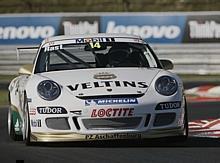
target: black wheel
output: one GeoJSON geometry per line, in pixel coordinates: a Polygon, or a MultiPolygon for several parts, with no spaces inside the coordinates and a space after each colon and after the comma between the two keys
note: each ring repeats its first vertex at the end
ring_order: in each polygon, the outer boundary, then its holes
{"type": "Polygon", "coordinates": [[[23,140],[22,137],[22,135],[17,134],[15,131],[15,125],[16,121],[15,123],[14,120],[11,107],[9,107],[8,112],[8,133],[12,140],[16,141],[20,141],[23,140]]]}

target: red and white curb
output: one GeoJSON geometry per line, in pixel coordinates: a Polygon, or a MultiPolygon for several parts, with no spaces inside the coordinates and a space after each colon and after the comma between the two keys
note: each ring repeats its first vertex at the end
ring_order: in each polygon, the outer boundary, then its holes
{"type": "Polygon", "coordinates": [[[220,138],[220,119],[211,119],[207,120],[197,120],[190,122],[189,123],[189,136],[197,137],[201,137],[216,138],[220,138]]]}
{"type": "Polygon", "coordinates": [[[191,102],[209,101],[220,101],[220,86],[208,85],[204,85],[206,86],[201,86],[189,89],[184,92],[186,96],[188,101],[191,102]]]}

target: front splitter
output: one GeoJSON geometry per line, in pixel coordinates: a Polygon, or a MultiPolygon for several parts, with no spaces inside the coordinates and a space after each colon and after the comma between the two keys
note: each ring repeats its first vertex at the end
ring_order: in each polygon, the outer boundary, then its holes
{"type": "Polygon", "coordinates": [[[62,142],[81,141],[87,141],[104,140],[108,140],[127,139],[136,139],[155,138],[159,138],[173,136],[179,136],[183,135],[183,129],[181,128],[171,128],[171,129],[149,130],[146,132],[138,132],[122,133],[118,133],[98,134],[88,134],[68,133],[43,133],[37,132],[31,133],[31,137],[30,140],[32,142],[62,142]]]}

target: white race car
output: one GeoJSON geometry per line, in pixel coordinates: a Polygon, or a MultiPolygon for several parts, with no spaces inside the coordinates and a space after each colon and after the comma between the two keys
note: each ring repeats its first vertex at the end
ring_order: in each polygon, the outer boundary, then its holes
{"type": "Polygon", "coordinates": [[[8,131],[10,136],[15,140],[23,140],[28,144],[35,142],[53,142],[76,141],[108,140],[111,139],[140,139],[149,138],[174,137],[184,141],[188,135],[188,124],[185,98],[183,92],[183,84],[180,78],[166,69],[172,69],[173,65],[171,61],[167,60],[159,60],[149,45],[137,36],[121,34],[97,34],[95,35],[56,36],[44,40],[38,50],[33,66],[31,66],[31,71],[26,67],[25,71],[19,73],[21,75],[12,80],[9,86],[9,96],[10,106],[8,114],[8,131]]]}

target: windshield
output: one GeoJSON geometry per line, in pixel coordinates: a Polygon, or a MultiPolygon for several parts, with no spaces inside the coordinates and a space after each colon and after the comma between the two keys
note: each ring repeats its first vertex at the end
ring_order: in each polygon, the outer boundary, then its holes
{"type": "Polygon", "coordinates": [[[35,73],[39,73],[44,72],[66,70],[76,69],[95,68],[103,68],[126,67],[158,67],[157,63],[154,56],[148,48],[146,44],[135,43],[115,42],[90,42],[92,43],[74,44],[63,44],[45,47],[41,48],[36,64],[35,73]]]}

